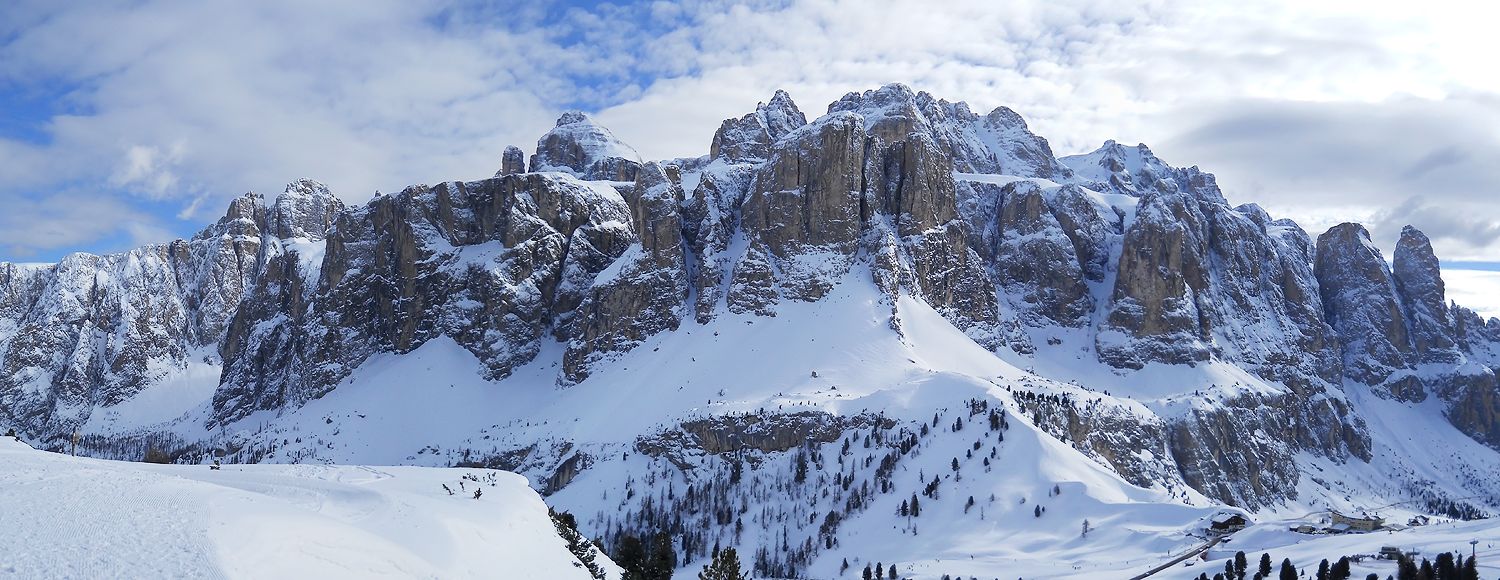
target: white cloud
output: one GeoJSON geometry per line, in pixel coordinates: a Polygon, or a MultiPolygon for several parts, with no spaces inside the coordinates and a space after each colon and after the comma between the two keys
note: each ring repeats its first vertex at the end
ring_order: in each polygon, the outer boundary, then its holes
{"type": "Polygon", "coordinates": [[[110,178],[111,184],[146,193],[151,197],[158,198],[178,193],[179,179],[174,170],[181,161],[184,147],[184,143],[180,141],[165,149],[154,146],[133,145],[126,150],[120,166],[110,178]]]}
{"type": "MultiPolygon", "coordinates": [[[[702,155],[721,119],[745,113],[779,87],[787,89],[811,117],[843,93],[897,81],[984,109],[1010,105],[1063,154],[1091,149],[1106,138],[1152,143],[1167,161],[1217,171],[1232,197],[1303,215],[1359,210],[1349,218],[1386,217],[1410,198],[1389,193],[1389,172],[1359,173],[1373,167],[1430,167],[1452,175],[1481,165],[1453,160],[1494,133],[1493,114],[1465,129],[1466,112],[1495,107],[1500,78],[1491,73],[1493,7],[1451,1],[1191,2],[1184,0],[965,2],[934,3],[896,0],[697,1],[572,8],[552,4],[422,3],[379,0],[320,3],[149,0],[113,3],[22,2],[0,26],[0,87],[40,82],[70,87],[65,96],[79,113],[53,118],[46,144],[0,140],[0,156],[22,162],[0,164],[0,199],[54,191],[63,183],[126,188],[146,197],[177,200],[186,218],[246,190],[271,191],[302,175],[323,180],[351,202],[412,183],[488,176],[507,143],[529,148],[561,109],[576,105],[599,109],[597,117],[649,158],[702,155]],[[1293,110],[1347,121],[1328,129],[1362,128],[1348,139],[1312,139],[1273,156],[1286,142],[1273,132],[1253,137],[1223,127],[1251,103],[1266,117],[1293,110]],[[1342,169],[1341,164],[1369,149],[1337,150],[1338,146],[1382,141],[1404,144],[1342,169]],[[1309,178],[1303,170],[1321,157],[1329,169],[1309,178]],[[1444,122],[1413,132],[1411,122],[1422,118],[1444,122]]],[[[1443,257],[1500,255],[1496,245],[1433,236],[1443,257]]],[[[1500,210],[1462,207],[1477,232],[1500,219],[1500,210]]],[[[1428,206],[1445,207],[1453,197],[1421,191],[1428,206]]],[[[1467,186],[1494,184],[1474,176],[1467,186]]]]}
{"type": "Polygon", "coordinates": [[[1473,310],[1486,318],[1500,317],[1500,272],[1444,268],[1442,273],[1446,286],[1446,293],[1448,299],[1473,310]]]}

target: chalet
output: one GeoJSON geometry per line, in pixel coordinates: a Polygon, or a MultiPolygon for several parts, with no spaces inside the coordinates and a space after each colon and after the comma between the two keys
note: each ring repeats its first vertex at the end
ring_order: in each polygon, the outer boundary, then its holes
{"type": "Polygon", "coordinates": [[[1331,511],[1331,518],[1335,528],[1341,525],[1346,525],[1349,531],[1360,532],[1371,532],[1381,528],[1384,524],[1384,519],[1378,515],[1363,512],[1356,515],[1350,515],[1341,513],[1337,511],[1331,511]]]}
{"type": "Polygon", "coordinates": [[[1248,523],[1247,519],[1241,514],[1230,512],[1221,512],[1213,517],[1210,526],[1210,530],[1216,532],[1225,533],[1237,531],[1244,529],[1248,523]]]}
{"type": "Polygon", "coordinates": [[[1309,524],[1304,523],[1289,527],[1290,531],[1305,534],[1315,534],[1319,529],[1316,526],[1309,524]]]}

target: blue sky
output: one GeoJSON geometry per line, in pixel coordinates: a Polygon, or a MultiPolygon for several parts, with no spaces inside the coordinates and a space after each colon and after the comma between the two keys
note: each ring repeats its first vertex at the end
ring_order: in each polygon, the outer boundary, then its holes
{"type": "Polygon", "coordinates": [[[1450,267],[1500,259],[1500,167],[1500,83],[1487,56],[1500,52],[1485,27],[1494,10],[1456,2],[1285,2],[1063,1],[919,3],[884,0],[592,3],[343,1],[317,3],[156,0],[74,3],[23,0],[0,7],[0,199],[0,261],[51,261],[71,251],[108,252],[189,235],[215,219],[230,198],[251,189],[271,196],[296,177],[318,178],[351,203],[414,183],[488,176],[508,143],[528,150],[563,109],[586,109],[649,158],[702,155],[719,120],[746,112],[781,87],[814,116],[843,93],[899,81],[981,110],[1010,105],[1063,154],[1090,150],[1106,139],[1148,143],[1165,161],[1215,171],[1234,203],[1254,201],[1316,233],[1341,221],[1364,221],[1386,249],[1406,222],[1426,230],[1450,267]]]}

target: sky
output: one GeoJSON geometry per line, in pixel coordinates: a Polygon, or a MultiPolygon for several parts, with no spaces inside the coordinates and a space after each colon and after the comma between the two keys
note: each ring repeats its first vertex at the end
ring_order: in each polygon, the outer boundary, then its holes
{"type": "Polygon", "coordinates": [[[783,88],[813,117],[842,95],[897,81],[982,111],[1003,105],[1013,108],[1062,155],[1090,151],[1107,139],[1147,144],[1168,163],[1213,171],[1233,203],[1258,202],[1276,216],[1295,219],[1314,235],[1341,221],[1363,221],[1387,255],[1404,224],[1427,232],[1448,268],[1494,266],[1500,258],[1500,75],[1493,74],[1500,41],[1490,28],[1500,10],[1475,2],[1086,0],[905,2],[886,0],[695,1],[622,3],[357,0],[252,2],[165,0],[67,2],[13,0],[0,6],[0,205],[0,261],[50,261],[73,251],[106,252],[188,236],[220,216],[229,199],[250,190],[273,196],[296,177],[319,179],[350,203],[412,184],[491,176],[506,144],[529,150],[564,109],[586,110],[649,159],[704,155],[720,120],[742,114],[783,88]]]}

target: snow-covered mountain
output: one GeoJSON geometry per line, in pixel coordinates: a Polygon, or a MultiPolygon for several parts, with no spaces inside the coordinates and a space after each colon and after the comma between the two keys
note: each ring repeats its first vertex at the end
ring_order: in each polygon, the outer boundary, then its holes
{"type": "Polygon", "coordinates": [[[603,542],[664,530],[677,536],[681,563],[702,562],[715,544],[738,546],[759,575],[832,577],[868,561],[898,562],[915,577],[939,577],[956,557],[1045,577],[1144,570],[1152,557],[1197,542],[1182,535],[1229,505],[1269,519],[1333,507],[1468,516],[1500,510],[1499,324],[1446,300],[1439,262],[1422,232],[1407,229],[1389,264],[1357,223],[1313,236],[1252,204],[1231,206],[1209,172],[1169,166],[1142,144],[1062,158],[1005,107],[985,115],[897,84],[844,96],[811,121],[784,91],[717,129],[704,157],[649,162],[584,113],[565,113],[530,156],[508,147],[493,178],[419,185],[348,208],[317,183],[300,180],[270,204],[250,194],[195,238],[111,256],[73,255],[56,265],[0,265],[0,419],[41,447],[62,448],[76,431],[84,453],[135,459],[152,446],[182,461],[463,465],[517,471],[603,542]],[[898,515],[916,497],[924,515],[898,515]]]}

